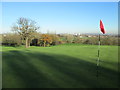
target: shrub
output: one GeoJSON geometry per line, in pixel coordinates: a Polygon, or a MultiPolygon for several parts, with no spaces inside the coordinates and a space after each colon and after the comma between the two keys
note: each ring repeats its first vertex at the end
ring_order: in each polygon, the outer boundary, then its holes
{"type": "Polygon", "coordinates": [[[21,37],[17,34],[5,34],[3,35],[2,36],[2,45],[14,46],[18,46],[22,44],[21,39],[21,37]]]}

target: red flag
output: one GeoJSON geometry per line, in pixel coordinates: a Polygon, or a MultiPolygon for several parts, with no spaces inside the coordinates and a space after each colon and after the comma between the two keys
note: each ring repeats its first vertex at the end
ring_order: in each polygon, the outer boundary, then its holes
{"type": "Polygon", "coordinates": [[[105,34],[105,31],[104,26],[101,20],[100,21],[100,28],[102,33],[105,34]]]}

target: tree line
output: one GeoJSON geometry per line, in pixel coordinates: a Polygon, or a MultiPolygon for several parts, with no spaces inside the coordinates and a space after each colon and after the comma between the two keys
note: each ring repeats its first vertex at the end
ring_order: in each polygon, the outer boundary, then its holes
{"type": "MultiPolygon", "coordinates": [[[[1,35],[2,41],[2,45],[12,46],[16,46],[25,45],[26,49],[27,48],[31,46],[41,46],[46,47],[48,46],[61,44],[68,43],[74,43],[85,44],[98,45],[98,36],[93,37],[89,37],[85,36],[81,37],[80,35],[67,34],[63,34],[47,33],[46,34],[38,33],[37,31],[40,27],[37,26],[35,21],[25,18],[19,18],[16,23],[12,26],[12,31],[14,31],[14,33],[10,33],[4,34],[1,35]]],[[[102,36],[101,39],[101,44],[104,45],[120,45],[118,41],[120,39],[119,37],[107,35],[108,36],[102,36]]]]}

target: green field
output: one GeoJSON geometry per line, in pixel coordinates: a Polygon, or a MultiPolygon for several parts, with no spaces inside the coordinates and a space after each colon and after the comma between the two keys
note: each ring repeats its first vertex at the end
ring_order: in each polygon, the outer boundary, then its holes
{"type": "Polygon", "coordinates": [[[2,52],[3,52],[2,56],[3,70],[3,84],[2,82],[3,88],[98,88],[96,87],[103,88],[114,88],[118,87],[118,47],[116,46],[101,46],[100,49],[100,59],[99,76],[97,80],[96,73],[96,68],[97,52],[98,46],[94,45],[75,45],[69,44],[71,45],[62,45],[47,47],[32,47],[25,49],[27,48],[19,47],[2,47],[2,52]]]}

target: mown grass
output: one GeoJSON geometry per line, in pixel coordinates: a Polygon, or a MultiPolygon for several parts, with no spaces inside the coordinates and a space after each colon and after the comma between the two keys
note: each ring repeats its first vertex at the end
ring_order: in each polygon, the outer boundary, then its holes
{"type": "Polygon", "coordinates": [[[96,68],[97,52],[98,46],[94,45],[75,45],[71,44],[73,45],[61,45],[50,47],[33,47],[35,46],[25,49],[27,48],[19,47],[4,47],[2,48],[3,56],[3,84],[3,88],[114,88],[118,87],[118,47],[116,46],[101,46],[100,49],[100,59],[99,76],[97,79],[96,74],[96,68]]]}

